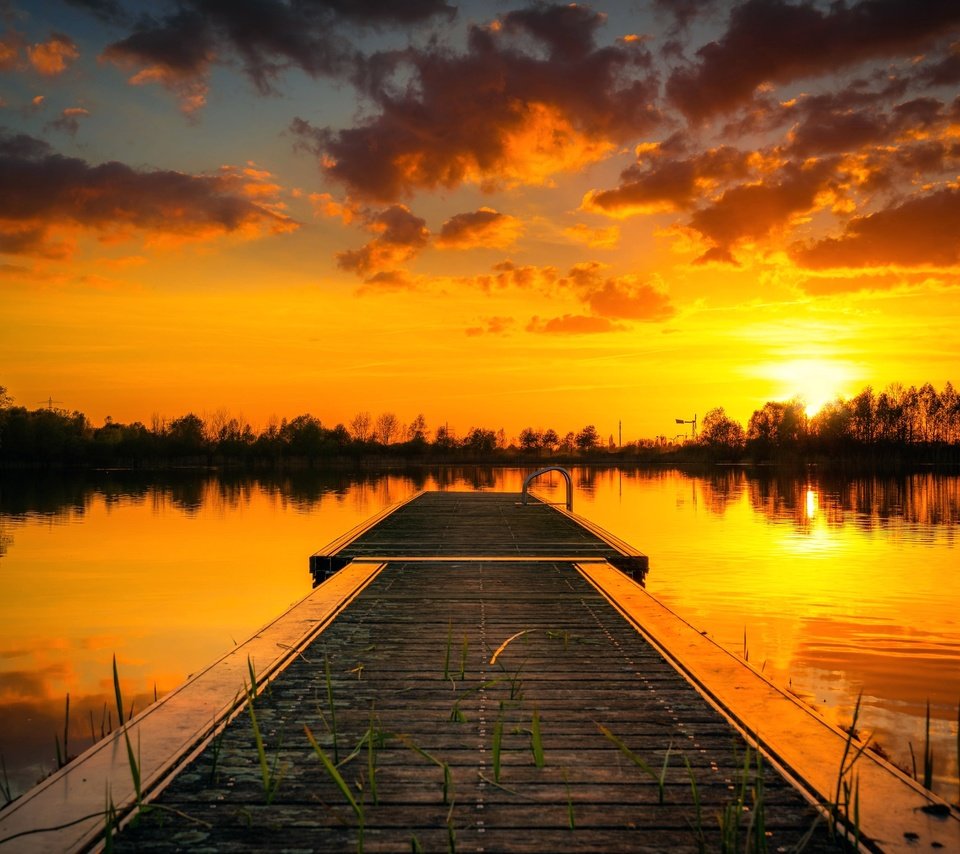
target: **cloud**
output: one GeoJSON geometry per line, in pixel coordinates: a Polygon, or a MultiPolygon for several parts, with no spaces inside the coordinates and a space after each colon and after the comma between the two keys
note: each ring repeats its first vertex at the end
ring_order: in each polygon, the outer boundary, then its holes
{"type": "Polygon", "coordinates": [[[476,337],[487,334],[494,335],[503,335],[510,331],[515,325],[515,321],[512,317],[500,316],[494,316],[484,319],[480,325],[470,327],[465,330],[465,334],[469,337],[476,337]]]}
{"type": "Polygon", "coordinates": [[[561,316],[542,320],[538,315],[532,318],[525,328],[527,332],[553,334],[590,334],[623,331],[626,327],[607,318],[594,316],[565,314],[561,316]]]}
{"type": "Polygon", "coordinates": [[[127,15],[120,3],[115,0],[64,0],[67,4],[86,10],[101,20],[112,23],[122,23],[126,21],[127,15]]]}
{"type": "Polygon", "coordinates": [[[575,242],[583,244],[591,248],[612,249],[618,245],[620,240],[620,228],[615,225],[603,228],[592,228],[583,223],[578,223],[573,226],[564,228],[563,232],[566,237],[575,242]]]}
{"type": "Polygon", "coordinates": [[[726,33],[698,49],[696,62],[673,70],[666,84],[666,97],[692,121],[699,122],[748,102],[756,89],[763,83],[783,84],[798,79],[829,73],[867,60],[912,53],[956,32],[960,23],[960,6],[952,0],[930,0],[919,5],[913,0],[863,0],[850,4],[835,3],[823,10],[808,2],[794,5],[783,0],[747,0],[732,9],[726,33]]]}
{"type": "Polygon", "coordinates": [[[100,241],[126,239],[140,233],[150,242],[178,242],[211,239],[230,234],[249,237],[286,232],[299,227],[292,219],[276,210],[272,199],[258,198],[255,185],[264,181],[240,170],[226,169],[215,175],[191,175],[177,172],[137,170],[116,161],[93,166],[81,159],[59,155],[45,142],[23,134],[13,135],[0,131],[0,252],[61,257],[69,253],[68,239],[79,230],[94,234],[100,241]]]}
{"type": "Polygon", "coordinates": [[[960,188],[952,186],[910,199],[872,214],[853,218],[839,237],[829,237],[806,245],[796,244],[790,254],[800,266],[814,270],[846,268],[896,266],[909,267],[955,267],[960,264],[960,188]]]}
{"type": "Polygon", "coordinates": [[[488,207],[482,207],[475,211],[458,214],[444,222],[436,241],[437,248],[447,249],[462,249],[478,247],[504,248],[515,242],[523,231],[522,223],[515,217],[498,212],[488,207]]]}
{"type": "Polygon", "coordinates": [[[622,217],[690,208],[718,186],[747,177],[750,173],[751,154],[726,146],[710,149],[687,158],[672,156],[663,146],[641,146],[637,162],[621,173],[621,183],[615,190],[591,191],[586,194],[581,205],[584,210],[616,217],[622,217]]]}
{"type": "Polygon", "coordinates": [[[71,135],[76,135],[79,130],[79,120],[91,114],[87,109],[79,107],[72,107],[63,109],[60,117],[48,123],[45,127],[47,129],[59,130],[67,133],[71,135]]]}
{"type": "Polygon", "coordinates": [[[46,76],[56,76],[65,71],[69,63],[80,56],[79,50],[75,43],[67,36],[60,34],[53,34],[47,42],[39,43],[27,47],[27,56],[32,66],[40,74],[46,76]]]}
{"type": "Polygon", "coordinates": [[[413,277],[405,270],[383,270],[375,273],[366,279],[357,290],[357,295],[365,295],[378,293],[412,291],[421,288],[421,281],[413,277]]]}
{"type": "Polygon", "coordinates": [[[19,54],[22,43],[21,37],[15,33],[8,33],[2,38],[0,38],[0,71],[11,71],[17,68],[19,60],[19,54]]]}
{"type": "Polygon", "coordinates": [[[356,81],[379,111],[367,119],[341,131],[315,127],[299,118],[290,126],[303,145],[316,152],[327,175],[343,183],[355,198],[393,202],[419,189],[452,188],[468,182],[483,187],[549,184],[555,174],[576,171],[611,154],[621,142],[653,126],[661,119],[654,105],[657,94],[656,81],[649,69],[650,55],[640,41],[622,41],[613,46],[597,47],[593,39],[604,18],[583,6],[538,6],[504,15],[488,26],[470,26],[466,51],[458,54],[433,46],[375,55],[359,64],[356,81]]]}
{"type": "Polygon", "coordinates": [[[308,200],[313,208],[315,215],[333,218],[338,218],[346,225],[350,224],[361,215],[359,207],[353,204],[340,202],[334,199],[330,193],[313,193],[308,196],[308,200]]]}
{"type": "Polygon", "coordinates": [[[131,79],[132,83],[158,82],[180,96],[185,112],[193,112],[203,104],[208,87],[209,68],[215,59],[239,58],[247,76],[262,93],[273,91],[273,81],[288,68],[298,68],[312,76],[346,73],[352,66],[354,52],[345,38],[344,25],[377,27],[416,24],[436,15],[452,16],[454,10],[441,0],[415,0],[400,3],[377,0],[304,0],[295,4],[281,0],[259,0],[255,3],[225,3],[218,0],[185,0],[164,17],[143,16],[133,32],[105,49],[103,59],[138,70],[131,79]]]}
{"type": "Polygon", "coordinates": [[[189,116],[205,106],[208,89],[207,79],[210,67],[215,57],[214,38],[207,21],[202,14],[183,9],[160,23],[149,17],[144,19],[139,30],[125,38],[108,46],[103,52],[102,59],[136,72],[129,78],[130,85],[142,85],[157,82],[180,99],[181,110],[189,116]]]}
{"type": "Polygon", "coordinates": [[[365,229],[377,235],[374,239],[359,249],[337,253],[337,263],[340,268],[365,276],[410,260],[418,254],[429,242],[430,234],[424,219],[415,216],[406,205],[396,204],[378,212],[367,214],[364,224],[365,229]]]}
{"type": "Polygon", "coordinates": [[[855,151],[873,145],[888,145],[909,134],[917,135],[946,120],[943,102],[931,97],[919,97],[899,104],[888,110],[877,105],[873,98],[849,92],[800,98],[793,108],[798,120],[788,135],[787,153],[793,156],[804,157],[829,153],[855,151]]]}
{"type": "Polygon", "coordinates": [[[775,175],[761,182],[736,186],[724,192],[717,200],[693,213],[690,223],[692,227],[714,243],[719,251],[707,254],[702,260],[733,260],[730,251],[739,241],[764,238],[774,230],[787,225],[796,216],[815,209],[818,195],[827,187],[836,166],[836,160],[828,159],[797,165],[789,162],[775,175]]]}
{"type": "Polygon", "coordinates": [[[590,293],[585,299],[595,315],[603,317],[647,321],[663,321],[673,316],[676,312],[667,295],[648,284],[638,282],[626,277],[618,279],[608,279],[597,289],[590,293]]]}

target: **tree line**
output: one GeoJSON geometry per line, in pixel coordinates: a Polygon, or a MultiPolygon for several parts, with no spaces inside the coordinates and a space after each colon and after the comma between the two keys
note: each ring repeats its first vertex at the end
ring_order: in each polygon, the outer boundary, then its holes
{"type": "Polygon", "coordinates": [[[221,410],[206,418],[191,412],[168,421],[155,415],[149,427],[141,422],[122,424],[108,417],[102,426],[93,426],[83,413],[47,407],[31,410],[17,405],[0,385],[0,465],[7,467],[60,466],[143,467],[175,465],[231,465],[270,466],[403,461],[416,462],[521,462],[529,460],[676,462],[827,460],[873,461],[895,459],[941,463],[960,463],[960,396],[949,382],[939,392],[929,383],[917,388],[892,385],[877,395],[869,386],[849,400],[837,399],[809,417],[801,400],[769,401],[753,413],[745,427],[717,406],[704,416],[698,436],[676,443],[660,437],[617,444],[611,435],[605,442],[593,424],[561,435],[553,429],[525,428],[513,439],[501,428],[472,427],[461,437],[445,423],[431,431],[422,413],[406,424],[390,411],[374,416],[362,410],[346,425],[327,426],[310,413],[271,422],[259,432],[242,419],[221,410]]]}

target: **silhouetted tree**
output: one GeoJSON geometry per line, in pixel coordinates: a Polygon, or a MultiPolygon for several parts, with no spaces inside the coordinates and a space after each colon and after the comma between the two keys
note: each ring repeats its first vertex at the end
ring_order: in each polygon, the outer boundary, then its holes
{"type": "Polygon", "coordinates": [[[549,428],[543,432],[540,438],[540,446],[549,453],[552,453],[556,448],[560,441],[559,437],[555,430],[549,428]]]}
{"type": "Polygon", "coordinates": [[[356,414],[350,423],[350,427],[353,437],[359,442],[365,442],[370,438],[371,417],[368,411],[363,411],[356,414]]]}
{"type": "Polygon", "coordinates": [[[741,450],[745,442],[744,430],[739,422],[731,419],[727,416],[723,407],[718,407],[707,412],[702,421],[698,442],[714,450],[723,450],[734,452],[741,450]]]}
{"type": "Polygon", "coordinates": [[[375,435],[377,441],[386,446],[392,444],[398,433],[399,429],[399,422],[396,415],[391,412],[384,412],[376,418],[375,435]]]}
{"type": "Polygon", "coordinates": [[[576,434],[575,442],[578,449],[585,452],[594,449],[599,443],[599,435],[594,425],[588,425],[576,434]]]}

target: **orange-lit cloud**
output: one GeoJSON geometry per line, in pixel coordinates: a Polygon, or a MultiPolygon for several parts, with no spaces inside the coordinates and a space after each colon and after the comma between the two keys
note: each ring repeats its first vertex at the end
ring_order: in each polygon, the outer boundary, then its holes
{"type": "Polygon", "coordinates": [[[90,232],[102,240],[126,239],[137,232],[154,242],[203,240],[230,234],[252,237],[296,229],[296,222],[248,196],[251,176],[227,171],[212,176],[192,175],[169,171],[141,171],[117,162],[96,165],[55,153],[46,143],[25,135],[0,134],[0,250],[6,253],[62,257],[69,252],[71,238],[80,231],[90,232]]]}
{"type": "Polygon", "coordinates": [[[430,48],[376,55],[361,63],[356,77],[381,111],[368,120],[340,131],[316,128],[301,118],[294,121],[292,131],[320,156],[326,174],[346,185],[353,197],[392,202],[417,189],[454,187],[467,182],[490,188],[503,184],[545,184],[557,173],[573,171],[610,154],[617,143],[657,123],[655,82],[649,73],[650,55],[641,43],[625,43],[598,49],[593,39],[604,18],[586,7],[572,4],[568,6],[537,6],[501,16],[492,26],[470,26],[466,53],[457,54],[430,48]],[[398,84],[411,76],[418,85],[398,84]]]}
{"type": "Polygon", "coordinates": [[[504,248],[516,242],[523,230],[522,223],[515,217],[501,213],[489,207],[482,207],[476,211],[458,214],[444,222],[436,240],[436,246],[445,249],[462,249],[478,247],[504,248]]]}
{"type": "Polygon", "coordinates": [[[53,34],[47,42],[39,43],[27,47],[27,56],[33,68],[43,76],[55,76],[65,71],[69,63],[80,56],[79,50],[74,42],[67,36],[60,34],[53,34]]]}
{"type": "Polygon", "coordinates": [[[839,237],[829,237],[809,244],[793,247],[792,256],[799,265],[813,269],[897,266],[910,267],[954,267],[960,264],[960,188],[953,186],[915,197],[875,213],[853,218],[839,237]]]}
{"type": "Polygon", "coordinates": [[[124,39],[108,46],[102,53],[102,59],[134,72],[128,81],[133,85],[144,85],[155,81],[179,98],[182,112],[190,116],[205,105],[208,88],[209,69],[215,57],[214,44],[201,15],[183,9],[161,24],[149,25],[124,39]]]}
{"type": "Polygon", "coordinates": [[[836,161],[825,160],[810,162],[800,166],[789,163],[777,174],[759,183],[740,185],[727,190],[714,202],[694,212],[691,218],[691,226],[715,244],[716,252],[709,252],[702,260],[730,260],[731,252],[740,241],[764,238],[774,230],[786,226],[793,217],[813,210],[818,196],[832,177],[836,161]]]}
{"type": "Polygon", "coordinates": [[[79,132],[80,120],[90,115],[87,109],[80,107],[72,107],[63,109],[60,117],[50,122],[45,126],[48,128],[63,131],[71,135],[75,135],[79,132]]]}
{"type": "Polygon", "coordinates": [[[9,33],[0,38],[0,71],[9,71],[14,70],[17,66],[19,58],[19,52],[22,45],[22,40],[16,33],[9,33]]]}
{"type": "Polygon", "coordinates": [[[365,276],[405,262],[416,256],[428,244],[430,233],[423,219],[414,215],[406,205],[397,204],[367,216],[363,227],[375,234],[375,238],[359,249],[337,253],[337,264],[343,269],[365,276]]]}
{"type": "Polygon", "coordinates": [[[422,280],[413,276],[407,271],[400,269],[382,270],[371,274],[357,290],[357,295],[364,295],[391,292],[400,292],[418,290],[423,286],[422,280]]]}
{"type": "Polygon", "coordinates": [[[620,240],[620,229],[617,225],[601,228],[594,228],[582,223],[578,223],[573,226],[564,228],[563,232],[566,237],[575,242],[583,244],[591,248],[606,249],[616,248],[620,240]]]}
{"type": "Polygon", "coordinates": [[[525,328],[527,332],[536,333],[559,334],[581,334],[604,333],[624,330],[624,326],[604,317],[565,314],[561,316],[547,319],[534,316],[525,328]]]}
{"type": "Polygon", "coordinates": [[[619,217],[690,208],[718,186],[745,178],[751,173],[751,154],[728,146],[707,150],[688,157],[678,157],[669,145],[642,149],[637,163],[622,172],[620,186],[615,189],[603,191],[592,191],[585,196],[581,206],[585,210],[619,217]]]}
{"type": "Polygon", "coordinates": [[[345,224],[350,224],[360,216],[360,207],[354,204],[341,202],[334,199],[330,193],[311,193],[308,198],[316,215],[332,218],[338,218],[345,224]]]}
{"type": "Polygon", "coordinates": [[[503,335],[512,329],[515,325],[515,321],[512,317],[498,316],[485,318],[481,325],[469,327],[465,330],[465,334],[470,337],[475,337],[486,334],[497,335],[503,335]]]}

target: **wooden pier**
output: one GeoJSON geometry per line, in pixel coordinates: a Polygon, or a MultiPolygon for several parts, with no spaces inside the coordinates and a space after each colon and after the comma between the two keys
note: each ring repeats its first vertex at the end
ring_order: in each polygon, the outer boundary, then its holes
{"type": "MultiPolygon", "coordinates": [[[[517,494],[428,492],[385,513],[310,558],[318,586],[306,599],[243,645],[141,714],[107,744],[98,746],[0,814],[0,838],[77,818],[68,828],[14,837],[0,851],[80,850],[101,845],[105,786],[125,827],[113,842],[117,850],[480,851],[822,851],[851,850],[850,831],[833,833],[823,808],[836,801],[841,762],[852,757],[848,738],[650,598],[640,585],[648,566],[644,555],[575,516],[541,504],[521,506],[517,494]],[[257,682],[252,712],[244,700],[252,664],[257,682]],[[132,776],[127,741],[138,761],[132,776]],[[339,770],[331,773],[318,751],[339,770]]],[[[872,754],[862,753],[844,783],[858,781],[860,841],[875,851],[960,850],[958,814],[872,754]]]]}

